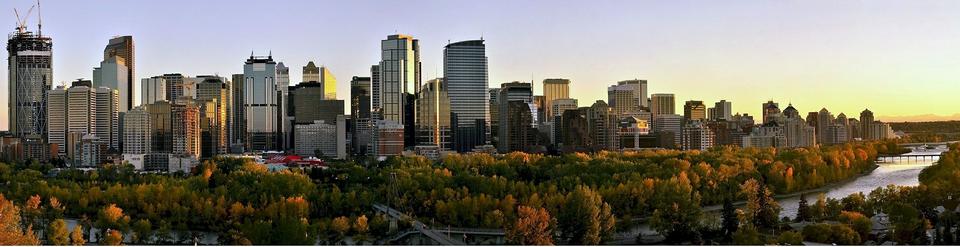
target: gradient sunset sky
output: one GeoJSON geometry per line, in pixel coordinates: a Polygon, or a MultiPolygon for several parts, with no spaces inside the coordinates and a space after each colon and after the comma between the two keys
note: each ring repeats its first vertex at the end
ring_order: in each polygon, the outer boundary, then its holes
{"type": "MultiPolygon", "coordinates": [[[[771,99],[780,103],[782,109],[790,102],[804,114],[825,107],[832,112],[855,116],[868,107],[886,121],[960,119],[960,1],[594,1],[253,1],[221,0],[107,1],[43,0],[42,7],[44,34],[54,38],[54,79],[57,83],[92,77],[92,68],[98,66],[108,39],[116,35],[134,35],[138,78],[178,72],[188,75],[241,73],[244,60],[253,52],[259,55],[271,54],[291,68],[291,81],[300,81],[301,67],[311,60],[329,67],[338,80],[338,98],[348,99],[350,76],[369,76],[369,66],[379,61],[379,41],[392,33],[410,34],[421,41],[424,81],[442,75],[442,48],[449,41],[485,38],[488,47],[490,88],[509,81],[534,81],[539,94],[543,78],[571,78],[571,94],[583,106],[606,98],[606,87],[622,79],[648,79],[650,93],[675,93],[679,110],[685,100],[703,100],[709,106],[722,99],[733,101],[733,111],[760,115],[761,103],[771,99]]],[[[0,3],[8,32],[16,28],[13,8],[28,9],[36,0],[5,0],[0,3]]],[[[7,94],[0,94],[0,129],[7,129],[7,94]]],[[[0,88],[8,89],[7,70],[0,70],[0,88]]],[[[36,30],[35,14],[30,29],[36,30]]]]}

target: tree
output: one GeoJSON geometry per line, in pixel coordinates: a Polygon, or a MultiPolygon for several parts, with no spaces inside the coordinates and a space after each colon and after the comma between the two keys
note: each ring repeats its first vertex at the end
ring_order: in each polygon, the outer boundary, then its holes
{"type": "Polygon", "coordinates": [[[737,217],[736,209],[733,205],[731,200],[729,199],[724,201],[722,212],[722,229],[724,237],[728,240],[730,240],[732,236],[738,229],[739,224],[739,220],[737,217]]]}
{"type": "Polygon", "coordinates": [[[21,223],[20,208],[13,204],[13,202],[8,200],[0,193],[0,245],[39,245],[40,243],[38,238],[34,234],[31,226],[26,227],[26,229],[22,228],[21,223]]]}
{"type": "Polygon", "coordinates": [[[47,239],[51,245],[66,245],[70,244],[69,236],[69,232],[66,224],[63,219],[57,219],[52,222],[49,226],[47,232],[47,239]]]}
{"type": "Polygon", "coordinates": [[[563,205],[558,218],[561,236],[568,244],[583,245],[596,245],[600,243],[603,236],[611,233],[615,223],[615,219],[611,212],[610,206],[602,200],[602,197],[590,188],[585,186],[579,186],[574,191],[567,194],[564,205],[563,205]]]}
{"type": "Polygon", "coordinates": [[[103,240],[103,244],[113,246],[123,245],[122,244],[123,237],[120,231],[111,229],[112,230],[107,230],[106,236],[105,236],[103,240]]]}
{"type": "Polygon", "coordinates": [[[543,208],[535,208],[524,206],[520,206],[517,211],[518,216],[514,224],[507,227],[506,232],[506,237],[509,243],[513,244],[528,245],[553,245],[553,231],[554,221],[547,210],[543,208]]]}
{"type": "Polygon", "coordinates": [[[831,225],[830,229],[831,233],[831,239],[833,243],[840,245],[852,245],[861,244],[861,239],[860,234],[846,225],[842,224],[837,224],[835,225],[831,225]]]}
{"type": "Polygon", "coordinates": [[[780,208],[779,204],[772,198],[772,193],[763,183],[753,179],[745,181],[741,186],[741,193],[746,196],[747,201],[746,210],[744,215],[746,220],[758,227],[767,228],[774,227],[778,224],[780,208]]]}
{"type": "Polygon", "coordinates": [[[831,243],[831,230],[830,225],[821,223],[816,223],[809,225],[805,226],[802,231],[803,239],[807,241],[815,242],[820,243],[831,243]]]}
{"type": "Polygon", "coordinates": [[[733,243],[736,245],[761,245],[765,244],[761,237],[760,233],[756,229],[754,226],[748,224],[748,225],[739,228],[733,235],[733,243]]]}
{"type": "Polygon", "coordinates": [[[799,232],[795,231],[787,231],[780,234],[777,238],[777,244],[784,245],[803,245],[803,241],[802,236],[799,232]]]}
{"type": "Polygon", "coordinates": [[[134,223],[132,229],[135,234],[133,238],[134,242],[140,244],[147,243],[150,239],[152,232],[152,226],[149,219],[140,219],[134,223]]]}
{"type": "Polygon", "coordinates": [[[353,225],[353,231],[360,235],[366,234],[369,230],[368,222],[368,218],[364,215],[360,215],[362,216],[357,217],[353,225]]]}
{"type": "Polygon", "coordinates": [[[839,217],[839,221],[847,225],[854,230],[859,234],[861,239],[867,239],[872,229],[872,221],[861,213],[858,212],[842,211],[839,217]]]}
{"type": "Polygon", "coordinates": [[[805,194],[801,194],[796,216],[795,221],[799,222],[803,222],[808,221],[811,219],[811,214],[810,210],[811,210],[805,197],[805,194]]]}
{"type": "Polygon", "coordinates": [[[695,238],[700,222],[701,210],[699,193],[694,190],[685,172],[681,172],[678,176],[675,176],[670,179],[657,184],[655,187],[654,195],[651,201],[654,203],[654,211],[651,217],[650,222],[651,227],[662,235],[666,237],[666,241],[674,243],[688,241],[695,238]]]}
{"type": "Polygon", "coordinates": [[[82,246],[86,244],[86,240],[83,233],[82,226],[80,225],[76,225],[73,230],[70,234],[70,245],[78,246],[82,246]]]}
{"type": "Polygon", "coordinates": [[[911,206],[901,203],[896,203],[889,206],[888,210],[889,220],[893,227],[893,239],[897,242],[903,244],[909,244],[913,242],[914,238],[914,233],[923,226],[923,221],[919,211],[911,206]]]}
{"type": "Polygon", "coordinates": [[[350,225],[349,220],[346,216],[341,216],[336,218],[332,221],[330,228],[337,234],[339,238],[342,238],[346,236],[350,229],[350,225]]]}
{"type": "Polygon", "coordinates": [[[98,219],[97,224],[99,228],[106,229],[116,229],[125,230],[130,220],[129,216],[125,216],[122,209],[111,203],[107,206],[100,210],[98,219]]]}

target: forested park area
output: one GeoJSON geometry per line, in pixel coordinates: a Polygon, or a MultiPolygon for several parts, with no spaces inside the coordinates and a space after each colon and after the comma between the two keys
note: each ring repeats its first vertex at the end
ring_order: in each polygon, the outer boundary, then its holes
{"type": "Polygon", "coordinates": [[[720,147],[704,151],[653,150],[634,152],[576,153],[554,156],[513,153],[503,155],[473,154],[451,155],[435,162],[422,157],[393,157],[383,162],[367,161],[330,162],[327,169],[292,169],[274,172],[250,160],[221,158],[206,161],[189,174],[157,174],[136,172],[129,166],[106,166],[95,171],[57,170],[52,165],[33,162],[0,163],[0,211],[0,244],[81,244],[91,239],[103,244],[193,244],[195,234],[215,234],[220,244],[306,244],[377,243],[392,236],[389,219],[372,208],[373,203],[387,204],[420,220],[438,226],[504,229],[510,244],[597,244],[609,241],[615,231],[637,224],[647,224],[664,236],[667,243],[766,244],[812,242],[850,244],[888,240],[900,243],[955,243],[957,219],[953,212],[960,187],[960,159],[956,144],[937,164],[923,171],[920,186],[879,188],[868,195],[857,194],[838,200],[809,195],[802,203],[797,217],[779,218],[780,207],[772,196],[814,189],[863,174],[874,168],[878,153],[900,153],[896,144],[859,142],[844,145],[789,149],[720,147]],[[869,232],[870,218],[881,213],[888,215],[892,226],[887,235],[869,232]],[[705,220],[704,206],[725,205],[718,225],[705,220]],[[795,231],[789,224],[795,221],[820,222],[795,231]],[[76,227],[68,228],[64,220],[77,221],[76,227]],[[933,228],[937,234],[934,238],[923,238],[933,228]],[[940,213],[934,209],[940,206],[950,209],[940,213]]]}

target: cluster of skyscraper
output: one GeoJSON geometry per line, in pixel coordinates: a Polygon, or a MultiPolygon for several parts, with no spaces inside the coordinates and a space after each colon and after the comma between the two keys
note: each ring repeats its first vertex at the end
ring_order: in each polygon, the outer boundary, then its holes
{"type": "Polygon", "coordinates": [[[471,40],[447,44],[443,51],[443,77],[422,81],[419,40],[407,35],[391,35],[381,41],[381,60],[371,67],[369,76],[352,76],[348,102],[337,98],[336,79],[326,67],[307,62],[300,82],[292,85],[288,66],[274,61],[273,56],[251,56],[243,64],[243,73],[226,78],[215,75],[186,76],[175,72],[136,80],[133,37],[129,36],[114,37],[107,44],[102,62],[93,71],[92,81],[82,80],[52,88],[52,39],[21,28],[8,39],[10,79],[10,135],[2,138],[0,153],[19,159],[62,160],[72,167],[94,167],[105,162],[129,162],[141,170],[184,171],[198,164],[199,160],[226,154],[277,152],[342,159],[352,155],[382,157],[412,153],[435,158],[447,152],[508,152],[517,151],[545,153],[653,148],[705,149],[717,145],[792,147],[842,143],[856,139],[880,139],[893,137],[888,125],[874,121],[872,112],[864,111],[858,121],[841,114],[835,118],[825,109],[810,113],[805,121],[791,105],[781,112],[776,102],[763,103],[763,122],[756,126],[751,115],[732,114],[732,102],[721,100],[708,109],[702,101],[685,101],[682,115],[676,114],[674,94],[648,94],[647,80],[623,80],[609,87],[607,103],[601,100],[583,108],[569,94],[569,79],[543,79],[543,95],[534,95],[533,83],[511,82],[489,89],[487,57],[484,40],[471,40]],[[345,115],[344,104],[350,104],[350,113],[345,115]]]}

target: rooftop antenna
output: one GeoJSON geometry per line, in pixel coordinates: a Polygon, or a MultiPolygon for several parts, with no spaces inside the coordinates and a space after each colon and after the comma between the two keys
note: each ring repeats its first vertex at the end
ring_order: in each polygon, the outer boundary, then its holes
{"type": "Polygon", "coordinates": [[[255,51],[251,50],[250,58],[253,59],[254,53],[254,52],[255,51]]]}
{"type": "Polygon", "coordinates": [[[272,59],[272,50],[269,50],[268,57],[268,59],[272,59]]]}

